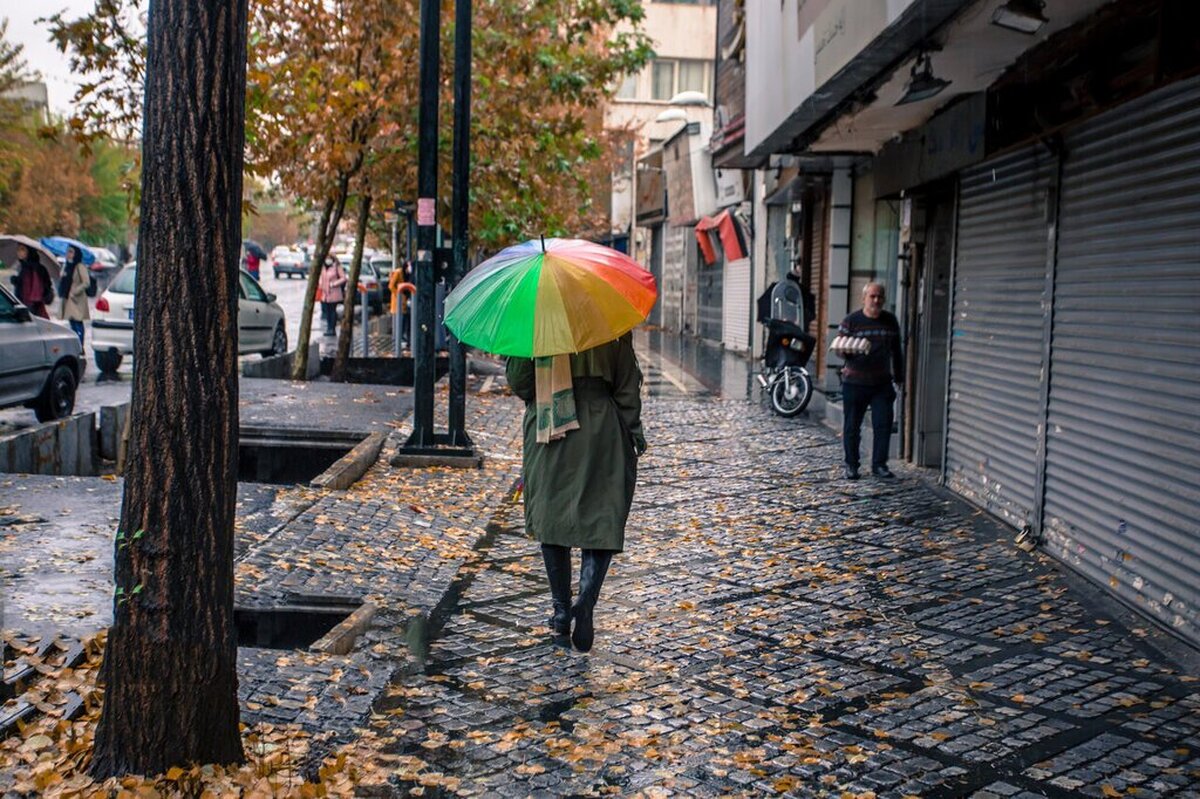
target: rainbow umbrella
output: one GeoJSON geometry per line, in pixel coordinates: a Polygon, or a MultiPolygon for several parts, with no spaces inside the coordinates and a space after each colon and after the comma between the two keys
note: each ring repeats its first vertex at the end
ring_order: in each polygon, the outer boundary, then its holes
{"type": "Polygon", "coordinates": [[[578,352],[612,341],[645,320],[657,297],[654,277],[629,256],[602,245],[582,240],[553,238],[512,245],[470,271],[446,298],[444,322],[461,342],[496,354],[527,357],[546,356],[578,352]]]}

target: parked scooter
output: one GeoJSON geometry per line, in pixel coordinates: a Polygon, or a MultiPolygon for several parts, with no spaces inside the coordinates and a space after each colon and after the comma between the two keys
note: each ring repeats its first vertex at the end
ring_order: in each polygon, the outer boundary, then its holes
{"type": "Polygon", "coordinates": [[[758,321],[767,327],[763,359],[765,368],[756,376],[775,412],[784,417],[795,417],[808,406],[813,394],[812,381],[806,367],[816,343],[815,338],[808,334],[804,325],[805,309],[803,290],[795,276],[789,277],[770,286],[758,300],[758,321]]]}
{"type": "Polygon", "coordinates": [[[769,397],[773,411],[784,417],[795,417],[806,408],[811,400],[813,391],[811,378],[806,368],[815,344],[815,339],[799,326],[786,321],[773,319],[766,322],[767,332],[764,360],[764,369],[758,376],[759,383],[769,397]]]}

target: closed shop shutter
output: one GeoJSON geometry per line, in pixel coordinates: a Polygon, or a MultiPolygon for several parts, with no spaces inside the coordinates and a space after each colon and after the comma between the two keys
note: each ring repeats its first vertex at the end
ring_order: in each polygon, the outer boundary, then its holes
{"type": "Polygon", "coordinates": [[[663,280],[663,257],[664,253],[663,238],[663,225],[657,225],[650,228],[651,244],[649,262],[649,270],[654,278],[656,286],[659,292],[659,299],[655,303],[647,319],[648,324],[661,326],[663,322],[663,304],[662,299],[664,287],[663,280]]]}
{"type": "MultiPolygon", "coordinates": [[[[703,257],[697,257],[697,332],[700,337],[719,342],[722,335],[722,326],[723,286],[725,267],[725,261],[721,250],[717,247],[715,261],[711,264],[706,263],[703,257]]],[[[690,244],[699,252],[693,240],[690,244]]]]}
{"type": "Polygon", "coordinates": [[[1196,643],[1200,643],[1200,283],[1200,78],[1165,88],[1087,122],[1067,137],[1063,176],[1047,435],[1043,534],[1049,552],[1196,643]]]}
{"type": "Polygon", "coordinates": [[[1040,418],[1049,226],[1047,220],[1048,189],[1056,172],[1056,161],[1042,148],[1032,148],[985,163],[963,173],[960,188],[957,255],[955,266],[945,475],[947,484],[970,501],[1020,529],[1034,520],[1038,422],[1040,418]]]}
{"type": "Polygon", "coordinates": [[[751,293],[750,288],[751,274],[749,257],[727,262],[723,285],[723,334],[722,338],[725,348],[741,352],[748,351],[750,344],[751,293]]]}

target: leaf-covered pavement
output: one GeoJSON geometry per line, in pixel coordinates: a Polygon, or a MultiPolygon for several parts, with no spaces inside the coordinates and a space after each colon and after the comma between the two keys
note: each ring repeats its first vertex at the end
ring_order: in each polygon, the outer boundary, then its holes
{"type": "MultiPolygon", "coordinates": [[[[514,490],[519,470],[519,403],[490,382],[474,380],[469,430],[488,456],[484,470],[397,470],[383,460],[349,491],[294,494],[283,517],[269,505],[249,509],[270,522],[243,524],[238,551],[238,603],[266,607],[303,595],[352,596],[378,605],[376,620],[349,655],[252,649],[241,651],[242,707],[253,764],[240,770],[184,771],[124,787],[166,793],[204,786],[218,795],[419,794],[559,795],[564,794],[871,796],[1197,796],[1200,778],[1200,693],[1150,645],[1143,630],[1127,630],[1065,582],[1046,559],[1017,550],[1008,531],[908,476],[892,482],[836,480],[839,451],[835,438],[816,422],[778,419],[759,406],[705,395],[649,368],[646,422],[652,448],[644,459],[625,553],[616,559],[600,600],[596,648],[587,656],[551,645],[543,627],[550,608],[537,545],[526,538],[514,490]]],[[[86,741],[89,715],[70,723],[54,720],[56,693],[36,725],[0,745],[0,790],[78,788],[85,794],[97,787],[62,769],[62,736],[86,741]]],[[[398,429],[383,454],[404,436],[398,429]]]]}
{"type": "Polygon", "coordinates": [[[836,479],[841,452],[835,437],[816,423],[780,420],[748,403],[691,395],[649,399],[645,414],[651,450],[642,461],[626,552],[615,560],[597,612],[597,647],[586,655],[558,648],[547,640],[548,597],[538,550],[524,535],[520,505],[508,503],[496,515],[480,561],[460,571],[450,602],[436,616],[426,669],[400,679],[377,706],[376,720],[395,789],[503,796],[579,794],[865,796],[1196,796],[1200,780],[1200,692],[1142,637],[1090,609],[1043,557],[1016,549],[1009,532],[915,479],[846,483],[836,479]]]}

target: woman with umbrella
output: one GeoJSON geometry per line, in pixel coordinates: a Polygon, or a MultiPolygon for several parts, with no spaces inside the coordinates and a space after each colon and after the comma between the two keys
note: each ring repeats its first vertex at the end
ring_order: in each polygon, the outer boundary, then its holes
{"type": "Polygon", "coordinates": [[[653,277],[625,255],[590,242],[556,239],[513,246],[473,270],[447,298],[445,323],[465,343],[508,356],[506,377],[515,394],[525,401],[523,469],[526,530],[540,543],[554,607],[549,623],[559,643],[569,639],[579,651],[590,651],[594,637],[594,609],[612,557],[624,549],[625,527],[632,503],[638,458],[646,449],[641,419],[641,375],[629,331],[648,315],[656,296],[653,277]],[[572,605],[571,547],[582,549],[578,597],[572,605]]]}
{"type": "Polygon", "coordinates": [[[66,267],[60,283],[60,294],[62,298],[61,318],[68,321],[69,325],[79,338],[82,345],[85,336],[84,322],[90,318],[90,314],[87,293],[90,281],[88,269],[84,262],[84,253],[78,245],[73,244],[67,246],[66,257],[66,267]]]}
{"type": "Polygon", "coordinates": [[[50,318],[47,307],[54,299],[53,285],[48,270],[42,263],[37,252],[25,244],[18,244],[16,250],[18,265],[18,272],[12,279],[18,300],[28,308],[32,314],[48,319],[50,318]]]}

